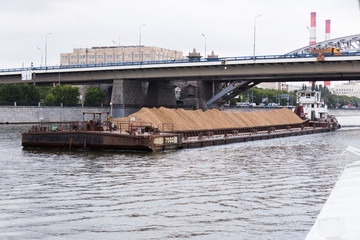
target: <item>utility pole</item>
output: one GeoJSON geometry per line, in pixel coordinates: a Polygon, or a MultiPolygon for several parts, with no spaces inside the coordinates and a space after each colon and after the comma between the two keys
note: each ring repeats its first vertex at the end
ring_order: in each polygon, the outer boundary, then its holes
{"type": "Polygon", "coordinates": [[[258,17],[261,17],[260,13],[259,15],[257,15],[254,19],[254,39],[253,54],[254,60],[255,62],[256,50],[256,21],[258,17]]]}
{"type": "Polygon", "coordinates": [[[139,43],[139,65],[141,65],[141,42],[142,38],[141,40],[142,36],[142,27],[143,27],[147,24],[142,24],[140,27],[139,43]]]}
{"type": "Polygon", "coordinates": [[[45,37],[45,67],[47,67],[47,37],[53,33],[51,32],[50,32],[46,34],[45,37]]]}
{"type": "Polygon", "coordinates": [[[204,37],[205,45],[205,53],[204,58],[208,58],[206,57],[207,51],[206,50],[207,40],[206,36],[203,34],[201,35],[204,37]]]}

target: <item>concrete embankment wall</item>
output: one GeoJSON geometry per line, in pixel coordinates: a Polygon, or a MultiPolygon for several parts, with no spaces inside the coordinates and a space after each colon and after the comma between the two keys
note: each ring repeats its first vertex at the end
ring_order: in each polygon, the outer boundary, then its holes
{"type": "MultiPolygon", "coordinates": [[[[109,112],[111,108],[107,108],[79,107],[34,107],[24,107],[20,106],[14,107],[4,106],[0,108],[0,124],[4,124],[8,123],[10,124],[25,123],[37,123],[41,121],[39,120],[52,122],[67,121],[78,121],[83,119],[83,112],[109,112]]],[[[106,115],[102,117],[105,119],[106,115]]]]}

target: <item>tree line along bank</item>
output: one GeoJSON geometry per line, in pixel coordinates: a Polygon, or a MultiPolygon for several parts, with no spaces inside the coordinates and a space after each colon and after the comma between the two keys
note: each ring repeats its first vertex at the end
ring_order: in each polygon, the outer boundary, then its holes
{"type": "MultiPolygon", "coordinates": [[[[276,103],[282,106],[296,105],[296,97],[297,91],[293,91],[289,92],[285,90],[264,89],[255,87],[243,92],[237,97],[229,101],[230,106],[236,106],[236,103],[239,102],[256,103],[256,105],[263,103],[267,104],[270,103],[276,103]]],[[[311,87],[307,87],[304,83],[301,88],[302,91],[307,90],[317,91],[321,92],[321,97],[324,103],[330,108],[340,108],[346,106],[351,106],[360,107],[360,98],[354,97],[350,97],[342,95],[336,95],[331,93],[330,89],[325,86],[319,85],[313,83],[311,87]]]]}
{"type": "MultiPolygon", "coordinates": [[[[0,85],[0,103],[11,103],[15,102],[20,103],[37,103],[41,102],[50,105],[63,103],[64,104],[74,105],[79,103],[80,97],[80,91],[78,87],[74,87],[70,85],[42,86],[37,86],[27,83],[21,84],[6,84],[0,85]]],[[[258,105],[261,103],[276,103],[282,106],[292,105],[296,105],[296,91],[288,92],[284,90],[263,89],[256,87],[254,87],[242,93],[230,101],[230,106],[236,106],[237,101],[238,102],[256,103],[258,105]]],[[[310,89],[304,84],[301,90],[311,90],[320,91],[323,101],[331,108],[350,106],[360,107],[360,99],[355,97],[351,97],[332,94],[327,87],[313,83],[310,89]]],[[[86,91],[84,97],[84,105],[99,105],[104,103],[106,94],[99,87],[91,86],[86,91]]]]}
{"type": "MultiPolygon", "coordinates": [[[[74,87],[70,85],[56,85],[55,87],[47,86],[36,86],[32,84],[25,83],[23,84],[6,84],[0,85],[0,103],[8,103],[12,102],[23,103],[37,103],[41,102],[49,105],[62,103],[65,104],[74,105],[79,103],[80,95],[80,91],[78,87],[74,87]]],[[[106,94],[98,87],[94,86],[91,86],[85,91],[84,102],[85,105],[98,105],[103,103],[106,94]]]]}

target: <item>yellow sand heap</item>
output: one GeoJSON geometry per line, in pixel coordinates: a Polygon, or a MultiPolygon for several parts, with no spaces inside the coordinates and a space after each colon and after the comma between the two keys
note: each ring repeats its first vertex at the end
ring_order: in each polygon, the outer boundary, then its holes
{"type": "Polygon", "coordinates": [[[130,121],[130,117],[134,117],[136,122],[151,122],[156,128],[162,123],[172,123],[174,126],[174,130],[194,130],[209,129],[230,128],[253,127],[288,124],[298,124],[304,121],[289,109],[282,109],[266,111],[240,112],[221,111],[214,109],[205,111],[199,110],[170,109],[162,107],[158,108],[143,108],[139,111],[125,118],[114,119],[115,125],[117,121],[130,121]]]}

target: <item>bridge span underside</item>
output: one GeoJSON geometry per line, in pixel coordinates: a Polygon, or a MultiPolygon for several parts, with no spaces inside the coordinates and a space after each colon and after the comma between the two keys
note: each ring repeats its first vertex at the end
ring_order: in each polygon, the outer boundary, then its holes
{"type": "MultiPolygon", "coordinates": [[[[31,70],[32,78],[29,82],[36,84],[48,84],[55,83],[85,85],[109,83],[113,85],[111,99],[114,105],[118,104],[122,110],[117,111],[117,116],[124,116],[135,110],[136,106],[150,105],[157,106],[175,105],[176,101],[174,87],[180,87],[184,94],[184,105],[192,105],[196,108],[207,108],[216,107],[243,91],[252,87],[261,82],[290,82],[313,81],[335,81],[360,80],[360,56],[326,56],[324,61],[317,61],[315,56],[300,58],[285,55],[279,58],[248,60],[225,60],[189,62],[181,63],[128,66],[116,66],[77,68],[63,68],[47,70],[31,70]],[[127,106],[135,106],[128,111],[124,110],[127,106]]],[[[22,72],[0,72],[0,83],[22,83],[21,76],[22,72]]]]}

